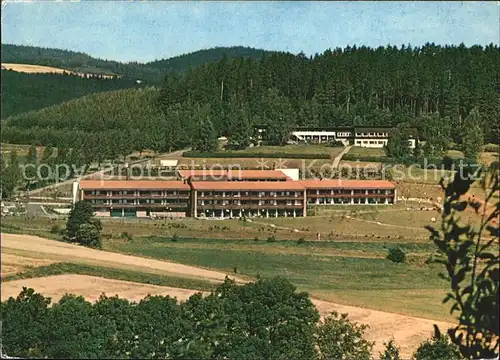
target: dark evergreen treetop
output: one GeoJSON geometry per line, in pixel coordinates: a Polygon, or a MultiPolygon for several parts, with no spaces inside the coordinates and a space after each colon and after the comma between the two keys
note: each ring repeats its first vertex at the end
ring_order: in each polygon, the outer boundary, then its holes
{"type": "Polygon", "coordinates": [[[201,118],[209,118],[213,126],[215,136],[229,136],[231,144],[242,142],[231,138],[246,138],[249,130],[234,128],[243,119],[253,125],[259,124],[268,128],[270,141],[275,144],[283,144],[292,128],[299,126],[318,127],[349,126],[360,127],[393,126],[415,127],[433,145],[425,151],[439,152],[453,141],[461,148],[468,147],[464,138],[470,113],[474,109],[474,123],[482,134],[474,144],[496,142],[500,134],[498,123],[500,116],[500,52],[498,46],[441,46],[427,44],[421,47],[393,46],[374,48],[356,46],[326,51],[311,58],[287,53],[265,53],[258,59],[246,57],[232,58],[224,55],[218,63],[207,63],[182,73],[167,73],[160,89],[128,90],[98,94],[37,111],[8,118],[3,129],[3,141],[64,147],[82,146],[95,148],[88,161],[100,155],[113,157],[148,148],[158,151],[174,150],[199,143],[199,123],[201,118]]]}

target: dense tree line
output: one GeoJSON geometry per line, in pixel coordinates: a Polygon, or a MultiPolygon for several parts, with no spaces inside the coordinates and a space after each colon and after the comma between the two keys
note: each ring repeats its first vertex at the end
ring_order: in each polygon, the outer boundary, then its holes
{"type": "Polygon", "coordinates": [[[29,74],[7,70],[1,70],[1,85],[2,97],[1,118],[4,119],[10,116],[44,108],[50,106],[54,105],[89,94],[120,89],[140,87],[134,80],[118,79],[103,79],[90,75],[86,77],[82,77],[74,75],[42,74],[29,74]]]}
{"type": "MultiPolygon", "coordinates": [[[[223,57],[218,63],[206,64],[182,74],[170,73],[165,77],[161,90],[125,91],[89,96],[54,107],[9,118],[3,134],[5,142],[22,143],[36,142],[40,145],[79,148],[89,153],[86,160],[98,160],[98,156],[110,158],[147,148],[161,152],[191,146],[193,150],[214,151],[217,145],[216,136],[229,136],[231,148],[246,147],[253,125],[266,125],[268,141],[272,144],[284,145],[293,126],[391,125],[400,128],[399,144],[404,144],[406,128],[416,126],[427,143],[420,155],[439,157],[447,148],[456,147],[473,157],[485,142],[496,142],[499,134],[500,97],[499,92],[499,49],[496,45],[466,47],[462,45],[445,47],[428,44],[422,47],[358,47],[330,50],[310,58],[284,53],[265,54],[261,59],[223,57]]],[[[401,149],[397,143],[390,146],[394,153],[407,156],[407,149],[401,149]]]]}
{"type": "MultiPolygon", "coordinates": [[[[3,350],[8,354],[30,358],[121,358],[184,359],[188,358],[207,359],[309,359],[314,360],[341,359],[370,360],[373,343],[363,338],[367,326],[354,323],[344,314],[333,313],[321,321],[319,314],[306,293],[297,293],[293,285],[281,277],[238,286],[228,279],[209,295],[204,297],[200,294],[193,295],[185,302],[179,304],[175,298],[159,296],[149,296],[137,303],[115,297],[102,296],[96,303],[90,303],[83,298],[72,295],[66,295],[52,305],[51,300],[26,288],[16,297],[1,303],[2,337],[3,350]]],[[[441,335],[422,344],[413,357],[417,360],[435,359],[437,355],[449,355],[440,359],[460,359],[460,353],[441,335]]],[[[399,348],[391,341],[379,359],[390,360],[400,359],[399,348]]]]}
{"type": "Polygon", "coordinates": [[[49,66],[87,73],[117,75],[134,80],[138,79],[152,84],[161,83],[162,77],[166,72],[183,72],[192,67],[197,67],[206,63],[218,62],[225,53],[229,58],[239,57],[259,58],[268,51],[244,47],[224,47],[202,50],[166,59],[157,60],[146,63],[131,62],[125,63],[114,61],[94,58],[84,53],[66,50],[9,44],[1,44],[2,62],[7,63],[18,63],[49,66]]]}
{"type": "Polygon", "coordinates": [[[289,125],[308,126],[379,125],[395,125],[406,122],[420,129],[427,137],[433,132],[423,127],[424,118],[433,117],[434,126],[442,127],[445,134],[456,143],[461,143],[460,133],[467,125],[463,122],[474,108],[481,116],[479,124],[488,141],[493,141],[499,133],[496,119],[500,116],[499,85],[500,50],[496,45],[466,47],[462,45],[444,47],[428,44],[422,47],[381,47],[374,49],[363,47],[348,47],[344,49],[327,50],[323,54],[308,58],[302,54],[296,56],[285,53],[266,54],[261,60],[223,58],[219,63],[205,65],[189,71],[182,77],[171,76],[166,79],[164,101],[170,104],[190,101],[194,103],[209,104],[218,108],[214,124],[218,134],[231,135],[231,111],[242,110],[251,118],[252,122],[281,127],[289,125]]]}

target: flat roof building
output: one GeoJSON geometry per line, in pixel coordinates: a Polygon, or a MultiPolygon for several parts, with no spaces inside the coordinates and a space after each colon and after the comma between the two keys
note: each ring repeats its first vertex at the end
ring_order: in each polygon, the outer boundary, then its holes
{"type": "MultiPolygon", "coordinates": [[[[346,146],[351,145],[374,148],[381,148],[387,145],[388,141],[395,129],[394,127],[384,126],[356,127],[297,127],[292,132],[292,137],[298,141],[324,143],[322,142],[340,141],[346,146]]],[[[414,148],[418,139],[418,132],[416,128],[409,128],[408,133],[409,137],[408,144],[410,148],[414,148]]]]}
{"type": "Polygon", "coordinates": [[[159,216],[183,217],[181,216],[226,218],[259,216],[264,217],[286,216],[293,217],[307,216],[307,206],[319,205],[354,204],[395,204],[397,199],[396,186],[388,180],[292,180],[279,171],[252,170],[208,172],[208,175],[220,176],[220,180],[214,180],[197,171],[186,172],[181,170],[178,174],[184,179],[177,181],[149,180],[127,180],[121,181],[81,180],[74,188],[76,200],[89,200],[98,216],[130,216],[134,217],[159,216]]]}
{"type": "Polygon", "coordinates": [[[192,213],[194,217],[219,217],[223,218],[261,216],[266,217],[289,216],[293,217],[306,215],[306,208],[305,189],[299,181],[283,181],[267,182],[245,181],[237,182],[231,181],[227,182],[213,181],[193,181],[191,185],[192,189],[192,213]]]}
{"type": "Polygon", "coordinates": [[[300,182],[306,189],[307,204],[311,205],[357,204],[392,204],[396,203],[396,188],[394,184],[385,180],[350,180],[337,179],[333,180],[304,180],[300,182]]]}
{"type": "Polygon", "coordinates": [[[81,180],[78,189],[79,193],[78,200],[89,200],[98,215],[103,216],[121,216],[142,217],[151,216],[157,213],[178,217],[182,217],[187,215],[189,210],[190,186],[180,181],[144,180],[120,180],[116,181],[86,180],[81,180]]]}

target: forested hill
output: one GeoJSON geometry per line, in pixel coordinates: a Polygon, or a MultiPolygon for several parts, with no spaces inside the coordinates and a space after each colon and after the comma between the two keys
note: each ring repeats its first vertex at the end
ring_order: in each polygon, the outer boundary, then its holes
{"type": "Polygon", "coordinates": [[[233,47],[219,47],[201,50],[194,52],[166,59],[153,61],[145,64],[145,65],[165,71],[182,73],[190,68],[195,68],[208,63],[214,63],[219,61],[224,57],[229,59],[234,58],[240,58],[261,59],[264,55],[274,53],[269,51],[247,47],[237,46],[233,47]]]}
{"type": "Polygon", "coordinates": [[[147,148],[163,151],[190,146],[199,151],[213,151],[218,134],[228,136],[232,147],[246,147],[252,124],[267,125],[269,142],[275,144],[285,144],[292,126],[393,125],[408,125],[417,127],[430,146],[426,151],[433,156],[440,156],[446,148],[454,147],[474,153],[486,142],[496,142],[500,134],[498,120],[500,116],[500,52],[498,46],[439,46],[428,44],[423,47],[382,47],[375,49],[365,47],[328,50],[312,59],[300,54],[274,53],[259,59],[223,57],[219,62],[200,66],[183,73],[168,73],[161,90],[131,91],[98,94],[43,110],[8,118],[3,130],[3,142],[35,143],[52,146],[77,146],[81,143],[83,152],[87,147],[84,142],[106,144],[115,136],[121,138],[120,154],[147,148]]]}
{"type": "Polygon", "coordinates": [[[2,97],[1,118],[4,119],[11,116],[61,103],[76,98],[93,93],[130,88],[137,88],[141,86],[133,80],[121,79],[114,79],[84,78],[74,75],[42,74],[29,74],[6,70],[1,70],[1,89],[2,97]]]}
{"type": "Polygon", "coordinates": [[[64,149],[75,148],[75,157],[81,156],[86,159],[100,159],[104,158],[113,159],[118,155],[129,151],[129,149],[154,148],[156,140],[163,136],[162,131],[167,127],[156,105],[158,90],[151,88],[142,88],[138,89],[130,89],[92,94],[57,105],[7,118],[2,126],[2,142],[44,144],[64,149]]]}
{"type": "Polygon", "coordinates": [[[488,141],[496,141],[498,134],[498,119],[500,115],[500,53],[498,45],[480,46],[440,46],[428,44],[422,47],[394,46],[374,48],[353,46],[342,49],[327,50],[322,54],[309,58],[301,54],[276,53],[266,56],[261,60],[223,59],[218,63],[205,65],[177,77],[173,76],[166,81],[163,102],[168,105],[189,102],[210,105],[216,113],[211,118],[218,133],[231,136],[231,112],[242,111],[255,123],[267,124],[273,129],[286,129],[293,125],[304,126],[382,125],[407,123],[418,127],[423,133],[435,133],[437,127],[456,143],[460,143],[468,126],[466,120],[472,109],[476,107],[480,115],[478,126],[488,141]]]}
{"type": "Polygon", "coordinates": [[[242,47],[217,48],[197,51],[168,59],[154,61],[146,64],[134,62],[125,63],[94,58],[84,53],[58,49],[36,47],[7,44],[1,44],[2,63],[19,63],[50,66],[81,72],[116,75],[135,80],[139,79],[153,84],[162,82],[163,76],[167,71],[183,72],[191,67],[195,67],[205,63],[218,62],[225,54],[228,58],[241,57],[259,58],[267,51],[242,47]]]}

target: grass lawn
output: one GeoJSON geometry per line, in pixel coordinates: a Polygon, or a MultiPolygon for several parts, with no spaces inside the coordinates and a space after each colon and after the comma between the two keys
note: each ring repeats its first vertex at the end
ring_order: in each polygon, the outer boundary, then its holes
{"type": "Polygon", "coordinates": [[[384,148],[370,148],[357,146],[353,146],[348,153],[351,156],[358,156],[363,157],[367,156],[374,157],[383,157],[387,156],[384,148]]]}
{"type": "Polygon", "coordinates": [[[235,152],[254,153],[267,153],[271,154],[276,153],[299,154],[328,154],[334,157],[341,153],[344,149],[344,147],[330,147],[326,145],[316,144],[299,144],[295,145],[275,146],[268,146],[250,147],[244,150],[235,152]]]}
{"type": "MultiPolygon", "coordinates": [[[[191,265],[236,272],[249,277],[262,277],[285,276],[300,289],[306,291],[321,299],[370,308],[444,320],[450,320],[446,308],[440,301],[447,284],[438,277],[438,269],[434,266],[427,266],[408,264],[395,264],[383,258],[364,257],[368,255],[383,254],[385,244],[349,244],[343,243],[313,244],[271,243],[264,241],[234,241],[180,240],[175,242],[159,237],[137,238],[129,242],[114,240],[106,240],[104,249],[153,258],[169,260],[191,265]],[[359,256],[342,256],[342,251],[359,251],[359,256]],[[292,249],[307,249],[301,252],[292,251],[292,249]],[[336,250],[340,256],[331,256],[336,250]],[[376,296],[380,291],[384,296],[376,296]]],[[[428,249],[418,244],[408,244],[409,247],[421,251],[428,249]]]]}
{"type": "Polygon", "coordinates": [[[205,158],[172,157],[170,159],[179,161],[179,167],[186,168],[195,168],[218,169],[224,168],[243,169],[256,169],[269,170],[280,167],[306,169],[311,168],[319,168],[323,165],[327,164],[331,166],[333,160],[323,159],[287,159],[265,158],[205,158]]]}
{"type": "MultiPolygon", "coordinates": [[[[272,236],[280,240],[297,240],[301,238],[308,240],[317,240],[317,232],[321,232],[321,240],[350,241],[385,241],[394,242],[403,239],[414,240],[418,242],[427,241],[428,233],[423,227],[423,220],[418,226],[422,225],[422,229],[415,230],[408,222],[406,214],[401,206],[385,209],[390,212],[391,216],[389,224],[402,226],[389,227],[348,218],[342,217],[343,212],[356,218],[357,214],[352,212],[366,208],[361,205],[359,208],[355,206],[348,211],[322,213],[324,216],[314,216],[303,218],[264,218],[254,219],[250,222],[235,219],[219,220],[206,220],[191,218],[172,220],[128,219],[101,219],[103,226],[102,234],[106,237],[118,237],[125,232],[135,236],[159,235],[166,236],[171,236],[175,235],[186,238],[251,239],[257,238],[262,240],[272,236]]],[[[2,231],[54,237],[50,232],[53,225],[65,226],[65,219],[52,220],[45,217],[7,217],[2,220],[2,231]]],[[[425,212],[425,217],[429,223],[432,216],[429,212],[425,212]]],[[[372,206],[371,211],[376,213],[384,211],[372,206]]],[[[418,204],[407,205],[418,207],[418,204]]]]}

